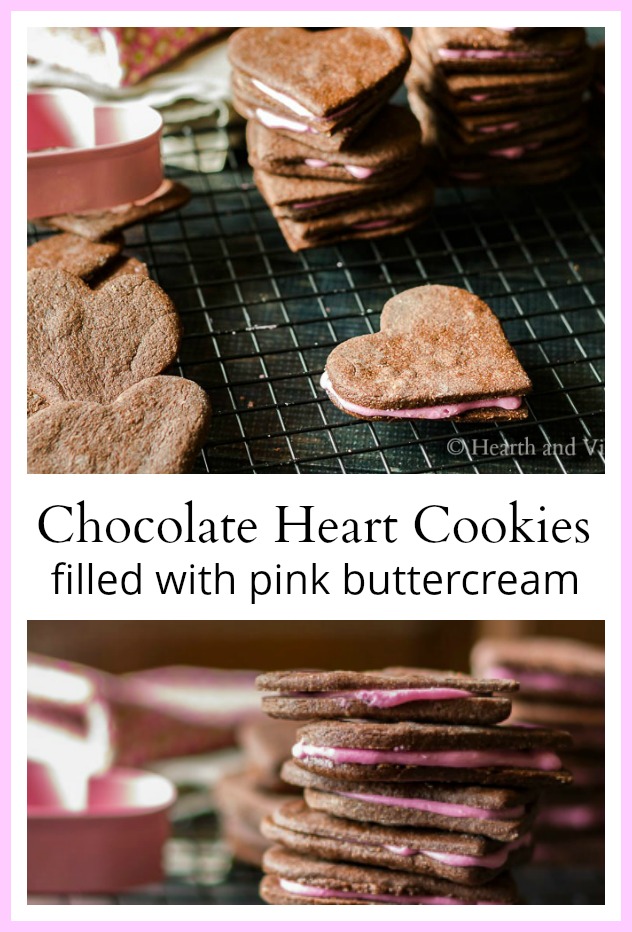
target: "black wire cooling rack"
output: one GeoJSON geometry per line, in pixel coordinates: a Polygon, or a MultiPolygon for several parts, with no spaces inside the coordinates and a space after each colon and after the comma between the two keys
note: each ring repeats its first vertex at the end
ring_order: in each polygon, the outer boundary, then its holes
{"type": "Polygon", "coordinates": [[[203,170],[216,159],[219,134],[189,131],[166,139],[177,151],[177,168],[168,171],[191,187],[194,196],[183,210],[126,231],[128,250],[148,262],[152,275],[172,297],[182,317],[185,331],[176,372],[201,384],[210,395],[214,413],[209,439],[197,462],[195,472],[306,473],[516,472],[590,473],[604,470],[604,216],[603,163],[591,164],[566,182],[540,187],[438,190],[435,213],[421,228],[407,235],[290,253],[271,214],[254,186],[244,150],[230,147],[223,171],[203,170]],[[450,422],[362,422],[346,416],[329,402],[318,384],[328,353],[340,340],[377,330],[382,306],[395,293],[427,282],[466,287],[490,303],[535,385],[527,422],[464,424],[450,422]]]}

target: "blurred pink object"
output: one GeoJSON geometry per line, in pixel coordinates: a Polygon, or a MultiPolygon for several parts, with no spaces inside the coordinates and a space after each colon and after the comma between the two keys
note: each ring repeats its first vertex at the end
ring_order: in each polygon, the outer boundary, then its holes
{"type": "Polygon", "coordinates": [[[169,64],[204,41],[214,38],[229,30],[219,27],[31,27],[28,31],[28,55],[35,59],[88,77],[97,84],[117,88],[134,85],[148,75],[169,64]]]}
{"type": "Polygon", "coordinates": [[[98,678],[79,666],[29,655],[27,671],[27,760],[47,772],[47,798],[59,808],[78,811],[86,807],[88,794],[88,785],[91,777],[102,773],[111,765],[114,754],[114,740],[109,709],[103,697],[98,678]]]}
{"type": "Polygon", "coordinates": [[[175,799],[175,791],[171,783],[162,776],[124,769],[115,769],[90,780],[87,807],[81,812],[62,811],[54,805],[55,794],[48,782],[49,773],[45,767],[31,763],[28,770],[28,830],[27,835],[28,867],[27,888],[30,893],[105,893],[160,881],[162,877],[162,849],[169,834],[168,812],[175,799]]]}
{"type": "Polygon", "coordinates": [[[162,118],[154,108],[135,103],[97,106],[85,95],[73,89],[29,92],[27,100],[27,215],[30,219],[62,213],[76,213],[108,208],[144,199],[155,192],[163,181],[160,145],[162,118]]]}
{"type": "Polygon", "coordinates": [[[143,671],[109,679],[108,696],[117,726],[118,737],[117,760],[120,764],[134,765],[147,761],[207,752],[234,745],[236,728],[248,719],[261,716],[259,696],[254,687],[255,672],[211,669],[182,666],[174,666],[143,671]]]}

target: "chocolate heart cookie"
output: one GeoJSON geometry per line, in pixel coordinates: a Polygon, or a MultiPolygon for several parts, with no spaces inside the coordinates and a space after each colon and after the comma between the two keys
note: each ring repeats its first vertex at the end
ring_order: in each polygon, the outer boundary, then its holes
{"type": "Polygon", "coordinates": [[[33,415],[28,422],[28,471],[32,473],[94,474],[181,473],[189,469],[205,437],[210,416],[210,403],[204,391],[195,383],[179,377],[159,376],[143,380],[125,391],[111,404],[101,404],[91,401],[74,401],[55,404],[33,415]]]}
{"type": "Polygon", "coordinates": [[[62,269],[85,280],[89,279],[99,271],[110,264],[120,253],[123,245],[121,240],[100,242],[93,242],[75,234],[65,233],[51,236],[37,242],[27,248],[27,271],[40,268],[62,269]]]}
{"type": "Polygon", "coordinates": [[[39,269],[28,273],[28,326],[27,333],[29,414],[45,405],[63,401],[80,400],[104,403],[112,401],[133,384],[163,371],[175,358],[179,344],[181,325],[171,300],[156,283],[135,274],[115,278],[97,291],[91,289],[80,279],[64,271],[39,269]]]}
{"type": "Polygon", "coordinates": [[[184,185],[166,178],[157,191],[143,200],[105,210],[90,211],[83,214],[66,214],[47,217],[44,222],[49,226],[79,235],[93,241],[100,241],[116,232],[184,205],[190,199],[190,190],[184,185]]]}
{"type": "Polygon", "coordinates": [[[321,384],[334,404],[354,417],[374,420],[415,419],[504,420],[528,417],[523,396],[533,388],[493,312],[481,299],[462,289],[438,285],[426,285],[406,291],[390,299],[382,311],[380,333],[356,337],[341,344],[329,355],[321,384]]]}
{"type": "Polygon", "coordinates": [[[401,82],[410,63],[410,54],[406,41],[397,28],[353,28],[330,29],[313,32],[300,28],[251,28],[239,30],[230,40],[229,55],[233,70],[233,96],[236,109],[248,119],[253,118],[267,127],[294,138],[303,138],[315,147],[338,151],[349,143],[385,103],[401,82]]]}

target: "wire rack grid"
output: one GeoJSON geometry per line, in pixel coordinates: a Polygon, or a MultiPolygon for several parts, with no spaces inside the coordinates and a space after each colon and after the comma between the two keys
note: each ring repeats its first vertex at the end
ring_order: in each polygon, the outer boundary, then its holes
{"type": "Polygon", "coordinates": [[[568,181],[543,187],[439,189],[433,216],[411,234],[290,253],[272,216],[253,183],[245,152],[239,145],[229,147],[222,171],[209,171],[225,134],[188,131],[166,138],[177,150],[177,166],[167,173],[187,183],[194,195],[184,209],[126,231],[128,250],[148,262],[152,275],[172,297],[184,322],[183,344],[174,371],[201,384],[210,395],[214,413],[209,439],[196,464],[195,472],[297,473],[436,472],[469,473],[602,472],[604,468],[604,190],[602,165],[589,165],[568,181]],[[330,403],[318,383],[329,351],[343,339],[378,330],[383,303],[398,292],[427,282],[465,287],[484,298],[496,313],[533,382],[535,390],[528,400],[529,419],[521,422],[472,424],[452,422],[364,422],[348,417],[330,403]]]}

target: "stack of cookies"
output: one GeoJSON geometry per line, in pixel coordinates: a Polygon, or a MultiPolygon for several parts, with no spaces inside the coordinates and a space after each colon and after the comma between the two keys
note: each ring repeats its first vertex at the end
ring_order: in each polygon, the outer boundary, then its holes
{"type": "Polygon", "coordinates": [[[45,225],[64,231],[35,243],[27,250],[28,468],[31,473],[170,473],[187,471],[205,439],[210,413],[208,398],[199,385],[182,378],[160,375],[175,360],[181,337],[181,323],[171,300],[150,277],[146,264],[123,253],[121,230],[187,203],[189,190],[176,182],[164,181],[158,191],[144,201],[79,215],[69,214],[46,218],[45,225]]]}
{"type": "Polygon", "coordinates": [[[413,62],[407,78],[410,106],[419,119],[427,142],[435,147],[446,180],[477,184],[546,182],[565,177],[577,168],[587,140],[587,124],[583,95],[590,81],[591,59],[583,28],[523,29],[519,28],[415,27],[411,44],[413,62]]]}
{"type": "Polygon", "coordinates": [[[248,121],[247,144],[255,182],[273,213],[292,252],[347,239],[363,239],[408,231],[427,215],[432,203],[432,187],[422,175],[424,167],[418,125],[409,110],[386,103],[402,82],[410,61],[409,49],[400,31],[394,28],[341,28],[313,31],[297,28],[253,28],[240,30],[229,40],[234,106],[248,121]]]}
{"type": "Polygon", "coordinates": [[[257,720],[243,725],[238,734],[238,742],[245,753],[245,765],[243,771],[222,777],[215,786],[214,799],[220,818],[223,838],[233,857],[240,861],[259,867],[268,844],[260,829],[261,822],[279,806],[294,800],[298,791],[296,787],[288,785],[281,777],[281,768],[288,756],[296,736],[296,725],[283,721],[257,720]]]}
{"type": "Polygon", "coordinates": [[[338,672],[293,672],[265,674],[257,679],[257,687],[268,692],[262,708],[274,717],[310,721],[298,729],[291,760],[281,769],[284,780],[304,789],[303,799],[284,804],[262,822],[263,833],[276,845],[264,855],[261,894],[265,901],[276,904],[495,904],[515,902],[515,889],[508,868],[529,858],[532,847],[531,826],[540,789],[568,784],[572,777],[562,766],[557,751],[570,745],[569,735],[548,729],[499,726],[511,713],[511,696],[519,684],[505,679],[476,679],[459,674],[401,668],[364,673],[338,672]]]}
{"type": "Polygon", "coordinates": [[[536,825],[536,859],[542,862],[603,864],[605,813],[604,793],[605,765],[605,659],[603,649],[571,639],[524,638],[517,640],[484,639],[474,647],[471,666],[478,676],[506,676],[520,680],[520,700],[513,703],[512,721],[531,725],[561,728],[570,733],[573,740],[573,750],[562,757],[564,765],[573,775],[573,787],[563,792],[553,789],[543,795],[536,825]]]}

